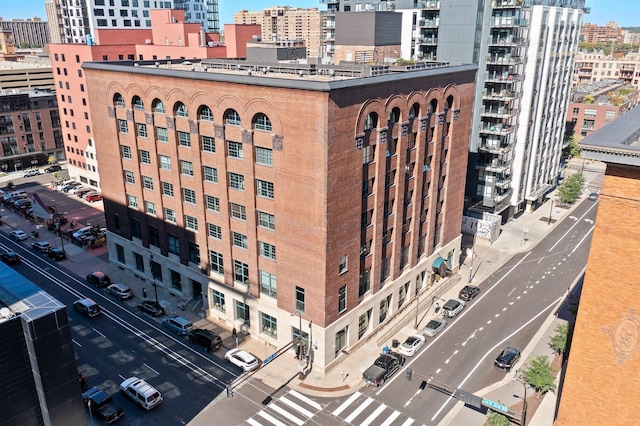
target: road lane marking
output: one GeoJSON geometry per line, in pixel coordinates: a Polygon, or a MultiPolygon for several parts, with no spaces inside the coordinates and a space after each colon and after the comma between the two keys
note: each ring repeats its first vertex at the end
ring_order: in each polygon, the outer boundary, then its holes
{"type": "Polygon", "coordinates": [[[311,406],[317,410],[321,410],[322,406],[321,405],[302,394],[292,389],[292,390],[289,391],[289,394],[293,396],[311,406]]]}
{"type": "Polygon", "coordinates": [[[364,402],[353,411],[345,420],[345,422],[350,423],[352,423],[354,419],[360,415],[374,400],[373,398],[367,398],[364,402]]]}
{"type": "Polygon", "coordinates": [[[356,392],[353,394],[335,410],[332,413],[332,415],[336,416],[336,417],[340,415],[346,408],[358,398],[361,394],[360,392],[356,392]]]}
{"type": "Polygon", "coordinates": [[[440,374],[439,373],[441,370],[441,368],[439,368],[436,370],[436,374],[440,374]]]}
{"type": "Polygon", "coordinates": [[[414,398],[420,394],[421,390],[419,389],[417,390],[416,390],[414,394],[405,402],[404,407],[405,407],[409,406],[414,398]]]}
{"type": "Polygon", "coordinates": [[[514,287],[511,292],[506,296],[509,297],[510,297],[513,292],[516,291],[516,287],[514,287]]]}
{"type": "Polygon", "coordinates": [[[247,420],[247,424],[248,423],[253,426],[262,426],[262,424],[251,418],[247,420]]]}
{"type": "Polygon", "coordinates": [[[144,363],[142,364],[150,370],[153,371],[156,375],[160,375],[157,371],[150,367],[148,364],[144,363]]]}
{"type": "Polygon", "coordinates": [[[397,410],[389,416],[385,422],[380,425],[383,426],[389,426],[395,421],[397,417],[399,417],[401,413],[397,410]]]}
{"type": "Polygon", "coordinates": [[[277,426],[287,426],[286,424],[281,422],[274,417],[263,411],[261,411],[257,413],[257,414],[262,417],[266,420],[273,424],[277,426]]]}
{"type": "Polygon", "coordinates": [[[373,422],[387,407],[385,404],[382,404],[359,426],[367,426],[373,422]]]}
{"type": "Polygon", "coordinates": [[[311,412],[283,396],[278,400],[281,402],[287,405],[298,412],[302,414],[308,418],[314,417],[314,413],[311,412]]]}
{"type": "Polygon", "coordinates": [[[105,339],[107,339],[105,335],[99,332],[99,331],[92,327],[92,330],[96,333],[103,337],[105,339]]]}
{"type": "Polygon", "coordinates": [[[571,252],[570,255],[572,255],[590,234],[593,232],[594,228],[595,227],[591,227],[587,233],[584,236],[578,243],[571,252]]]}
{"type": "Polygon", "coordinates": [[[507,309],[505,306],[502,310],[503,312],[507,310],[507,309]]]}
{"type": "Polygon", "coordinates": [[[73,339],[72,338],[72,342],[79,346],[80,347],[82,347],[82,345],[78,342],[73,339]]]}
{"type": "MultiPolygon", "coordinates": [[[[461,389],[466,382],[489,354],[492,354],[508,340],[518,333],[543,314],[558,304],[564,296],[564,295],[552,302],[520,327],[507,336],[487,351],[484,355],[471,370],[465,378],[455,388],[461,389]]],[[[451,400],[453,397],[450,395],[431,419],[432,422],[439,416],[442,411],[451,400]]]]}
{"type": "Polygon", "coordinates": [[[406,420],[402,425],[403,426],[409,426],[414,423],[414,420],[410,418],[406,420]]]}
{"type": "Polygon", "coordinates": [[[302,426],[305,422],[305,420],[300,419],[296,417],[295,416],[276,404],[272,404],[268,407],[281,415],[288,420],[289,420],[295,423],[299,426],[302,426]]]}
{"type": "Polygon", "coordinates": [[[595,204],[589,208],[580,218],[580,219],[575,222],[558,240],[547,252],[551,252],[569,233],[575,226],[579,224],[582,219],[594,208],[595,208],[595,204]]]}

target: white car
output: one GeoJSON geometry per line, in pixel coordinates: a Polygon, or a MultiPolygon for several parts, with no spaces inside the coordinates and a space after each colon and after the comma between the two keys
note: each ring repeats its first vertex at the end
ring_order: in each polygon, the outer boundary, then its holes
{"type": "Polygon", "coordinates": [[[14,240],[18,241],[22,241],[28,239],[28,235],[24,232],[21,230],[15,230],[10,232],[10,237],[14,240]]]}
{"type": "Polygon", "coordinates": [[[64,187],[65,187],[70,184],[75,182],[75,180],[66,180],[62,182],[56,187],[57,192],[58,191],[62,191],[64,187]]]}
{"type": "Polygon", "coordinates": [[[75,194],[79,191],[87,188],[85,187],[81,185],[80,185],[70,189],[68,192],[70,194],[75,194]]]}
{"type": "Polygon", "coordinates": [[[420,335],[410,335],[405,341],[399,348],[398,352],[403,355],[408,356],[413,356],[417,352],[420,347],[422,347],[426,340],[424,336],[420,335]]]}
{"type": "Polygon", "coordinates": [[[72,234],[73,238],[79,238],[83,236],[85,236],[89,234],[89,231],[93,228],[90,226],[86,226],[79,229],[72,234]]]}
{"type": "Polygon", "coordinates": [[[253,355],[243,350],[235,348],[228,351],[225,355],[225,359],[226,359],[233,364],[241,368],[246,372],[252,371],[258,368],[259,364],[257,358],[253,355]]]}
{"type": "Polygon", "coordinates": [[[465,302],[459,299],[449,299],[444,305],[442,309],[442,314],[444,317],[453,318],[461,312],[465,306],[465,302]]]}
{"type": "Polygon", "coordinates": [[[107,291],[111,294],[115,296],[120,300],[124,300],[133,297],[133,292],[129,287],[122,283],[115,283],[107,286],[107,291]]]}

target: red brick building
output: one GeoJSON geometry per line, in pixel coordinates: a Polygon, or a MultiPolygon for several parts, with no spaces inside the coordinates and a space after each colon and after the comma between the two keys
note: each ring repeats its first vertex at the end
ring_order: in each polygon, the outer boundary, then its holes
{"type": "Polygon", "coordinates": [[[455,271],[459,261],[461,227],[475,67],[428,64],[414,69],[381,67],[335,67],[295,64],[256,64],[233,61],[204,60],[199,63],[171,66],[122,62],[85,63],[83,70],[86,76],[98,158],[110,171],[102,175],[111,260],[151,280],[150,261],[157,281],[181,299],[202,299],[208,317],[247,331],[275,347],[281,348],[299,334],[299,321],[303,322],[302,337],[308,340],[313,322],[314,368],[329,368],[343,350],[353,347],[405,305],[435,277],[433,265],[447,264],[455,271]]]}
{"type": "Polygon", "coordinates": [[[225,30],[229,35],[226,43],[220,43],[220,34],[209,34],[202,32],[200,24],[184,22],[184,10],[157,9],[150,12],[153,27],[149,29],[111,29],[95,30],[95,44],[49,44],[62,122],[69,173],[71,177],[95,188],[100,188],[100,178],[86,89],[86,82],[82,69],[82,63],[93,61],[136,60],[171,61],[180,61],[193,58],[232,58],[243,57],[246,53],[246,42],[252,40],[253,35],[260,35],[260,26],[240,25],[225,25],[225,30]]]}
{"type": "Polygon", "coordinates": [[[5,94],[0,94],[0,140],[2,147],[0,154],[0,171],[5,172],[17,171],[32,167],[46,165],[50,158],[60,161],[64,160],[63,140],[56,97],[55,93],[47,90],[34,90],[5,94]]]}
{"type": "Polygon", "coordinates": [[[604,80],[575,88],[568,108],[566,128],[567,136],[576,134],[585,137],[590,135],[604,126],[610,123],[638,104],[639,93],[637,89],[626,84],[621,80],[604,80]]]}
{"type": "Polygon", "coordinates": [[[581,41],[589,43],[608,42],[614,41],[619,42],[623,41],[622,29],[618,27],[615,21],[610,21],[604,26],[600,26],[596,24],[586,23],[581,27],[581,41]]]}
{"type": "Polygon", "coordinates": [[[580,145],[583,157],[606,162],[607,167],[598,204],[598,211],[566,371],[556,425],[631,425],[640,423],[640,406],[635,398],[640,388],[640,290],[638,286],[640,271],[640,196],[640,108],[634,108],[618,119],[582,141],[580,145]]]}

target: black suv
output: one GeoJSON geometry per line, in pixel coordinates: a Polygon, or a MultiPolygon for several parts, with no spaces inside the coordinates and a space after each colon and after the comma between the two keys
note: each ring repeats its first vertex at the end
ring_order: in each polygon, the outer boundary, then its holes
{"type": "Polygon", "coordinates": [[[466,285],[459,293],[459,299],[463,300],[464,301],[470,301],[480,293],[480,289],[476,286],[466,285]]]}
{"type": "Polygon", "coordinates": [[[212,350],[216,350],[220,347],[222,343],[222,339],[217,334],[210,330],[197,328],[192,330],[188,333],[188,338],[190,342],[195,343],[204,347],[208,351],[212,350]]]}
{"type": "Polygon", "coordinates": [[[17,264],[20,262],[20,258],[18,254],[12,251],[7,251],[9,252],[2,252],[0,253],[0,257],[5,263],[10,264],[17,264]]]}
{"type": "Polygon", "coordinates": [[[45,173],[50,173],[63,170],[61,169],[63,168],[59,165],[52,165],[44,169],[45,173]]]}
{"type": "Polygon", "coordinates": [[[87,275],[86,280],[90,283],[95,285],[99,287],[105,287],[112,283],[111,282],[110,278],[105,274],[103,272],[97,271],[87,275]]]}
{"type": "Polygon", "coordinates": [[[508,347],[503,349],[496,359],[494,364],[496,368],[506,372],[509,372],[519,359],[521,355],[519,350],[512,347],[508,347]]]}

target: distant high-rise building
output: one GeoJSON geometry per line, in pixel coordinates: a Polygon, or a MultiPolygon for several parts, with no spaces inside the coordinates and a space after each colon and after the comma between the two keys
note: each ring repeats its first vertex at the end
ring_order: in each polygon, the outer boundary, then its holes
{"type": "MultiPolygon", "coordinates": [[[[525,2],[516,0],[449,0],[445,3],[438,0],[415,1],[399,0],[392,2],[373,0],[365,5],[352,5],[342,0],[321,1],[327,5],[329,15],[344,11],[395,11],[402,14],[401,50],[404,59],[478,64],[473,122],[471,132],[467,193],[469,214],[500,213],[505,221],[517,213],[537,205],[555,187],[559,169],[567,105],[569,101],[571,76],[584,12],[584,0],[534,0],[525,2]]],[[[336,26],[336,34],[344,30],[336,26]]],[[[329,16],[324,22],[331,23],[329,16]]]]}
{"type": "Polygon", "coordinates": [[[204,3],[197,0],[120,0],[116,3],[112,0],[88,0],[80,2],[75,2],[63,0],[51,0],[46,6],[47,15],[51,29],[51,38],[52,42],[73,43],[81,43],[90,42],[95,36],[95,29],[147,29],[151,27],[150,11],[154,9],[179,9],[185,11],[184,20],[191,23],[199,23],[207,32],[219,32],[218,0],[208,0],[204,3]]]}
{"type": "Polygon", "coordinates": [[[262,11],[252,12],[244,10],[234,14],[234,23],[239,24],[257,24],[262,26],[262,41],[278,42],[303,40],[307,49],[307,56],[312,57],[317,57],[322,56],[322,20],[320,11],[316,8],[306,9],[288,7],[275,6],[262,11]]]}
{"type": "Polygon", "coordinates": [[[640,89],[640,53],[634,52],[630,52],[622,57],[618,57],[611,55],[605,55],[602,51],[598,52],[590,52],[580,51],[576,57],[576,63],[573,78],[573,84],[578,86],[600,81],[614,79],[620,79],[638,89],[640,89]]]}
{"type": "Polygon", "coordinates": [[[614,21],[610,21],[604,26],[600,26],[596,24],[586,23],[585,22],[581,30],[581,39],[580,41],[589,43],[612,42],[623,42],[623,35],[622,30],[614,21]]]}
{"type": "Polygon", "coordinates": [[[7,29],[12,31],[13,33],[14,42],[17,48],[26,47],[44,47],[49,43],[50,35],[47,22],[43,21],[39,18],[27,19],[28,20],[16,19],[5,21],[0,18],[0,29],[7,29]]]}

